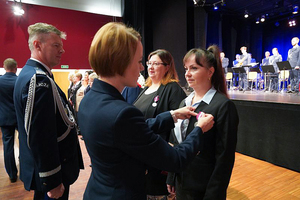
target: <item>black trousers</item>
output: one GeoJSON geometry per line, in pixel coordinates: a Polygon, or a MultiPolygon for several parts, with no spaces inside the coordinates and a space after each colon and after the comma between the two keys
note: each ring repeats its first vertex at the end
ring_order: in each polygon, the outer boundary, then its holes
{"type": "Polygon", "coordinates": [[[2,126],[1,129],[2,133],[2,137],[4,153],[4,162],[6,171],[10,178],[16,178],[17,176],[18,171],[16,165],[14,151],[14,147],[15,131],[16,127],[14,126],[2,126]]]}

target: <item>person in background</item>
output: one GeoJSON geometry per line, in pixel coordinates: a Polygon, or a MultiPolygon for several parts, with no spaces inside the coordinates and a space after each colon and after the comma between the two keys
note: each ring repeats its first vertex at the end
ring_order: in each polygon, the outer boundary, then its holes
{"type": "Polygon", "coordinates": [[[70,99],[71,91],[74,84],[74,78],[75,74],[72,72],[70,72],[68,76],[68,79],[70,83],[68,89],[68,99],[70,99]]]}
{"type": "Polygon", "coordinates": [[[140,75],[137,82],[137,86],[135,87],[125,87],[122,92],[123,93],[121,93],[125,100],[127,102],[131,104],[135,101],[142,90],[143,87],[144,89],[145,80],[142,74],[140,72],[140,75]]]}
{"type": "Polygon", "coordinates": [[[172,129],[176,120],[181,118],[182,119],[197,115],[191,107],[187,107],[162,113],[155,118],[151,118],[146,121],[141,111],[134,106],[126,102],[122,96],[121,93],[125,86],[131,87],[135,87],[140,73],[144,68],[142,64],[143,54],[143,48],[140,34],[132,28],[130,28],[121,23],[115,22],[110,22],[101,27],[95,35],[90,47],[89,56],[90,65],[100,78],[94,80],[93,85],[90,90],[81,103],[78,115],[79,122],[89,156],[90,156],[92,164],[92,171],[83,198],[85,200],[99,199],[146,200],[145,181],[145,166],[151,166],[162,170],[171,171],[180,171],[190,162],[201,148],[200,142],[205,133],[213,126],[213,116],[209,114],[205,114],[197,123],[194,129],[183,143],[173,149],[162,137],[160,137],[157,133],[172,129]]]}
{"type": "Polygon", "coordinates": [[[93,84],[94,79],[98,79],[98,75],[94,72],[90,74],[89,77],[89,81],[88,86],[84,91],[84,95],[86,95],[90,90],[93,84]]]}
{"type": "MultiPolygon", "coordinates": [[[[166,111],[174,110],[178,108],[180,103],[186,96],[184,91],[178,83],[179,81],[177,73],[175,67],[174,60],[171,54],[167,50],[159,49],[154,51],[149,54],[147,63],[149,76],[146,81],[145,87],[136,100],[133,105],[135,105],[144,115],[146,119],[156,117],[157,115],[166,111]]],[[[166,185],[167,172],[152,167],[148,167],[146,178],[146,190],[149,200],[156,199],[160,199],[167,198],[168,193],[166,185]]],[[[170,130],[166,131],[158,133],[165,141],[169,141],[170,130]]]]}
{"type": "MultiPolygon", "coordinates": [[[[237,73],[232,74],[234,75],[233,80],[233,85],[236,87],[234,88],[238,88],[235,86],[239,86],[239,74],[237,73]]],[[[239,62],[240,58],[240,54],[236,54],[235,58],[236,58],[233,62],[233,67],[240,67],[239,62]]]]}
{"type": "Polygon", "coordinates": [[[298,75],[300,64],[300,46],[298,45],[299,41],[299,39],[298,37],[294,37],[293,39],[292,37],[291,43],[293,47],[290,50],[289,48],[287,60],[290,64],[292,69],[290,73],[291,90],[287,92],[294,93],[299,92],[299,73],[298,75]]]}
{"type": "MultiPolygon", "coordinates": [[[[251,62],[252,61],[251,54],[247,52],[247,47],[243,46],[240,49],[240,50],[242,53],[240,56],[239,62],[238,65],[240,67],[249,65],[251,62]]],[[[249,67],[244,67],[245,71],[245,73],[241,73],[239,78],[240,86],[240,90],[244,90],[244,91],[249,89],[248,87],[248,83],[247,76],[249,71],[249,67]]]]}
{"type": "Polygon", "coordinates": [[[272,54],[269,58],[269,64],[272,65],[273,65],[275,73],[271,73],[269,74],[271,75],[266,77],[266,82],[267,80],[265,91],[269,89],[270,86],[270,91],[278,91],[280,87],[278,80],[278,76],[280,72],[278,66],[277,67],[277,62],[282,62],[282,57],[279,53],[277,48],[276,47],[272,49],[272,54]]]}
{"type": "Polygon", "coordinates": [[[233,62],[233,67],[239,67],[238,64],[239,66],[240,54],[236,54],[235,58],[236,58],[233,62]]]}
{"type": "Polygon", "coordinates": [[[29,37],[28,42],[31,53],[31,57],[21,71],[16,81],[14,93],[14,100],[18,125],[20,148],[20,178],[24,183],[25,190],[34,190],[34,200],[50,199],[48,198],[67,200],[69,195],[69,186],[76,181],[80,171],[83,167],[81,152],[75,127],[75,122],[72,113],[72,108],[68,107],[68,102],[64,93],[54,81],[51,69],[60,63],[61,56],[64,52],[62,39],[66,39],[66,34],[50,24],[42,23],[36,23],[28,27],[28,31],[29,37]]]}
{"type": "Polygon", "coordinates": [[[225,74],[229,71],[227,69],[229,64],[229,59],[225,57],[225,53],[223,52],[221,52],[220,55],[223,69],[225,74]]]}
{"type": "Polygon", "coordinates": [[[3,76],[0,76],[0,124],[2,135],[3,148],[4,156],[4,163],[6,171],[9,177],[11,184],[17,181],[17,177],[18,170],[16,164],[14,151],[15,131],[17,128],[17,120],[14,106],[13,95],[15,84],[17,77],[16,73],[17,71],[17,62],[11,58],[6,58],[3,63],[3,67],[6,72],[3,76]]]}
{"type": "Polygon", "coordinates": [[[84,93],[85,96],[86,92],[87,91],[90,89],[89,81],[90,83],[89,78],[90,74],[91,74],[94,72],[91,70],[87,71],[86,71],[84,75],[84,78],[83,83],[84,81],[83,85],[85,86],[84,93]]]}
{"type": "Polygon", "coordinates": [[[262,63],[263,67],[265,65],[270,65],[270,53],[271,52],[267,51],[265,53],[265,58],[262,59],[262,63]]]}
{"type": "MultiPolygon", "coordinates": [[[[205,135],[203,141],[204,148],[197,155],[192,162],[182,172],[174,174],[169,173],[167,185],[169,192],[176,193],[176,200],[200,200],[205,199],[226,200],[226,193],[234,164],[235,158],[235,152],[237,140],[237,132],[239,120],[237,110],[234,103],[228,99],[227,90],[219,54],[219,48],[214,45],[204,49],[191,49],[185,56],[183,60],[185,71],[185,77],[188,83],[194,90],[181,104],[180,107],[185,106],[190,106],[194,107],[196,112],[199,113],[198,120],[201,119],[201,112],[210,113],[215,117],[216,122],[213,127],[209,132],[210,134],[205,135]]],[[[170,142],[175,146],[185,141],[197,122],[197,118],[193,116],[190,119],[180,120],[176,123],[170,142]]]]}
{"type": "Polygon", "coordinates": [[[270,64],[274,66],[275,73],[279,73],[279,69],[277,65],[277,62],[282,62],[282,55],[278,53],[280,52],[278,50],[276,47],[272,49],[272,57],[271,55],[269,60],[270,64]]]}
{"type": "MultiPolygon", "coordinates": [[[[74,81],[73,81],[74,83],[71,89],[70,96],[69,100],[71,104],[72,105],[74,110],[75,110],[76,106],[76,95],[77,91],[82,85],[82,74],[80,72],[76,72],[78,73],[75,73],[74,77],[74,81]]],[[[76,118],[76,113],[75,116],[76,118]]]]}
{"type": "MultiPolygon", "coordinates": [[[[250,52],[249,55],[251,59],[250,63],[256,63],[256,59],[252,57],[252,54],[250,52]]],[[[254,66],[256,65],[251,65],[254,66]]]]}

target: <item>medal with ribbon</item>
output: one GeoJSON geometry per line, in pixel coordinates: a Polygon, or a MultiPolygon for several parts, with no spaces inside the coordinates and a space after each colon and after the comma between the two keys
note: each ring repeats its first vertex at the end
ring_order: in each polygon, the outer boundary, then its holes
{"type": "Polygon", "coordinates": [[[159,102],[159,96],[158,95],[154,98],[154,102],[152,104],[153,107],[156,107],[157,105],[158,100],[159,102]]]}
{"type": "Polygon", "coordinates": [[[204,113],[200,111],[197,115],[196,117],[197,121],[195,122],[194,127],[196,127],[198,122],[197,122],[199,119],[200,118],[204,115],[204,113]]]}

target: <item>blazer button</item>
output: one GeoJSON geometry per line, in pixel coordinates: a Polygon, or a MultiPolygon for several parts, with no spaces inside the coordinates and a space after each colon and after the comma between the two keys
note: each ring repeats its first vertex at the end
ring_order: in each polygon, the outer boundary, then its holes
{"type": "Polygon", "coordinates": [[[48,185],[46,184],[48,183],[43,183],[44,186],[48,185]]]}

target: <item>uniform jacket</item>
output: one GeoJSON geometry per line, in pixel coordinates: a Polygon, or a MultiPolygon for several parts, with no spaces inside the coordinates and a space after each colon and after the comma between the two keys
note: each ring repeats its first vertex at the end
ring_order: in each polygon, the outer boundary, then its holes
{"type": "MultiPolygon", "coordinates": [[[[72,184],[77,178],[79,174],[79,169],[83,167],[81,153],[76,132],[73,127],[70,132],[62,141],[58,142],[58,138],[66,131],[67,127],[62,119],[57,107],[55,109],[52,87],[49,79],[44,75],[37,75],[35,93],[30,130],[27,135],[25,129],[24,118],[30,80],[36,72],[36,69],[42,70],[50,76],[45,68],[39,63],[33,60],[29,59],[20,73],[16,83],[14,94],[14,100],[19,130],[20,150],[20,179],[24,182],[24,186],[27,191],[31,189],[46,192],[56,187],[61,183],[68,185],[72,184]]],[[[67,99],[61,89],[57,86],[58,91],[65,107],[67,103],[67,99]]]]}
{"type": "Polygon", "coordinates": [[[154,119],[149,119],[147,124],[143,115],[137,108],[126,102],[118,90],[109,84],[95,78],[93,86],[83,99],[80,105],[78,116],[82,134],[92,163],[92,172],[83,198],[87,200],[93,199],[110,200],[142,200],[146,199],[145,188],[145,165],[149,165],[162,170],[179,172],[196,154],[200,147],[200,142],[202,135],[201,128],[195,128],[185,142],[175,148],[172,147],[158,135],[153,132],[162,131],[174,128],[174,122],[169,112],[162,113],[154,119]]]}
{"type": "Polygon", "coordinates": [[[17,125],[17,121],[15,111],[13,98],[13,94],[15,82],[17,78],[16,74],[12,72],[8,72],[1,76],[0,77],[0,126],[15,126],[17,125]]]}
{"type": "Polygon", "coordinates": [[[287,60],[289,61],[292,68],[293,70],[296,66],[300,66],[300,46],[298,45],[294,47],[290,49],[289,49],[288,53],[288,57],[287,60]]]}
{"type": "MultiPolygon", "coordinates": [[[[176,175],[176,189],[188,190],[200,192],[204,195],[204,199],[214,199],[219,200],[226,199],[226,193],[235,159],[235,153],[237,138],[237,131],[239,120],[236,108],[233,102],[228,99],[223,95],[217,92],[216,92],[212,100],[209,105],[202,101],[196,109],[196,113],[202,111],[206,113],[211,113],[214,117],[215,123],[212,129],[206,133],[201,141],[203,144],[203,149],[188,166],[184,171],[176,175]]],[[[192,130],[196,121],[196,117],[192,117],[188,125],[187,134],[192,130]]],[[[173,132],[169,142],[176,144],[179,144],[173,132]]],[[[174,185],[172,173],[168,178],[168,184],[174,185]]],[[[183,100],[182,107],[184,104],[183,100]]]]}

